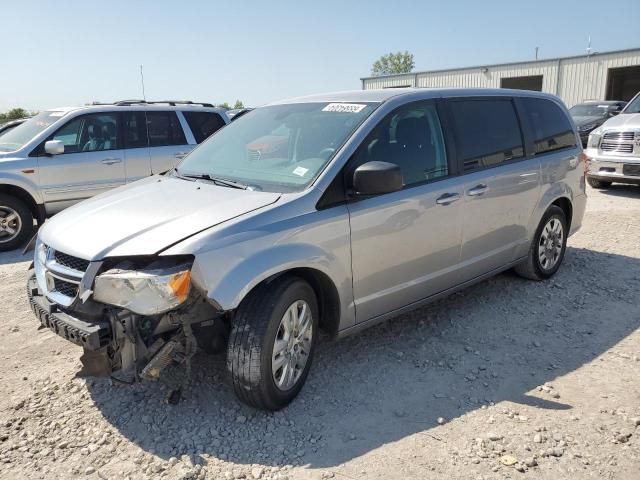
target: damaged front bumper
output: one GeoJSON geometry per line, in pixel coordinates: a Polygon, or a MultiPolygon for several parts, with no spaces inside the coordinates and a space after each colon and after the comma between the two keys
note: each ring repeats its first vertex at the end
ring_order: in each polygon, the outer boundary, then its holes
{"type": "Polygon", "coordinates": [[[208,302],[195,295],[178,309],[156,316],[141,316],[122,309],[96,304],[90,309],[84,308],[85,312],[53,303],[40,291],[35,275],[30,275],[27,284],[27,291],[31,309],[44,327],[84,349],[81,359],[83,366],[80,376],[110,376],[116,380],[127,383],[143,379],[164,381],[173,390],[180,390],[190,376],[190,360],[199,347],[194,331],[208,341],[212,341],[211,331],[215,325],[220,333],[219,324],[224,321],[208,302]]]}

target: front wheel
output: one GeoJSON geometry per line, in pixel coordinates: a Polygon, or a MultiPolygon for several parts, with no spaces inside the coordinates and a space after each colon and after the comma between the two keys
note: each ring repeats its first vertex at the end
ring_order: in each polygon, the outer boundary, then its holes
{"type": "Polygon", "coordinates": [[[529,251],[527,259],[515,267],[515,272],[521,276],[535,280],[543,280],[549,278],[555,274],[561,265],[565,253],[568,230],[566,216],[563,210],[556,206],[551,206],[545,213],[537,229],[529,251]]]}
{"type": "Polygon", "coordinates": [[[34,219],[30,210],[22,200],[13,196],[4,194],[0,194],[0,251],[6,251],[15,249],[24,243],[31,235],[34,229],[34,219]]]}
{"type": "Polygon", "coordinates": [[[233,318],[227,353],[227,368],[230,373],[235,392],[242,401],[254,407],[266,410],[278,410],[290,403],[302,388],[310,368],[317,338],[319,312],[315,293],[307,282],[292,276],[284,276],[257,287],[243,300],[233,318]]]}

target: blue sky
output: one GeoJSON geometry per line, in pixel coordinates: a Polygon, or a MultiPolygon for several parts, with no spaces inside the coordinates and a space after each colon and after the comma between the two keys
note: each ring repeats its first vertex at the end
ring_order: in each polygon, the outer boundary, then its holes
{"type": "Polygon", "coordinates": [[[637,0],[617,1],[478,1],[333,1],[167,1],[159,0],[57,1],[0,1],[0,24],[3,42],[0,64],[0,112],[18,105],[35,111],[57,106],[140,97],[139,64],[144,66],[147,99],[176,98],[218,102],[241,100],[252,106],[287,97],[325,91],[360,89],[360,77],[369,75],[371,64],[381,55],[393,51],[408,50],[415,55],[416,71],[532,59],[537,45],[543,58],[585,53],[589,34],[595,51],[640,47],[640,4],[637,0]]]}

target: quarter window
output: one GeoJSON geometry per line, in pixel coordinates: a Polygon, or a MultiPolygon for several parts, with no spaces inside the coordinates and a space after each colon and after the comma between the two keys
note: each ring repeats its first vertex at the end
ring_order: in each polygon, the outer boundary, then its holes
{"type": "Polygon", "coordinates": [[[433,103],[420,103],[406,106],[397,110],[384,119],[380,123],[360,147],[354,158],[350,171],[369,161],[382,161],[396,164],[400,167],[403,177],[404,184],[407,186],[424,182],[448,175],[449,171],[443,136],[436,108],[433,103]]]}
{"type": "Polygon", "coordinates": [[[117,114],[90,114],[75,118],[61,128],[53,135],[52,140],[57,140],[62,142],[65,148],[64,154],[70,153],[111,150],[118,148],[118,141],[117,114]]]}
{"type": "Polygon", "coordinates": [[[567,116],[558,105],[552,101],[538,98],[523,98],[522,100],[531,123],[534,134],[534,150],[535,154],[541,154],[576,146],[576,137],[570,122],[567,116]]]}
{"type": "Polygon", "coordinates": [[[182,128],[175,112],[171,111],[163,112],[154,111],[150,112],[146,112],[147,120],[149,143],[151,147],[175,145],[183,145],[187,143],[182,128]]]}
{"type": "Polygon", "coordinates": [[[463,167],[465,172],[471,171],[497,165],[524,156],[523,141],[518,119],[512,101],[508,99],[474,99],[472,100],[458,100],[450,102],[457,143],[458,153],[463,162],[463,167]]]}
{"type": "Polygon", "coordinates": [[[200,112],[184,111],[183,114],[192,132],[197,143],[199,144],[212,134],[225,125],[225,123],[221,116],[213,112],[200,112]]]}

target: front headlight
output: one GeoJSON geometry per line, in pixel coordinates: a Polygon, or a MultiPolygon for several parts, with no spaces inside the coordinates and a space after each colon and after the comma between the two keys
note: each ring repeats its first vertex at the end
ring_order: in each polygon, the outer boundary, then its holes
{"type": "Polygon", "coordinates": [[[120,307],[141,315],[151,315],[163,313],[177,307],[187,299],[190,289],[191,272],[189,264],[182,264],[174,267],[160,269],[134,270],[112,269],[97,276],[94,285],[94,299],[99,302],[120,307]]]}
{"type": "Polygon", "coordinates": [[[48,253],[48,249],[46,245],[38,238],[36,242],[34,254],[34,268],[37,282],[40,289],[43,293],[46,292],[45,264],[47,260],[48,253]]]}
{"type": "Polygon", "coordinates": [[[601,135],[597,133],[593,132],[589,135],[589,136],[587,144],[587,148],[598,148],[600,143],[601,137],[601,135]]]}

